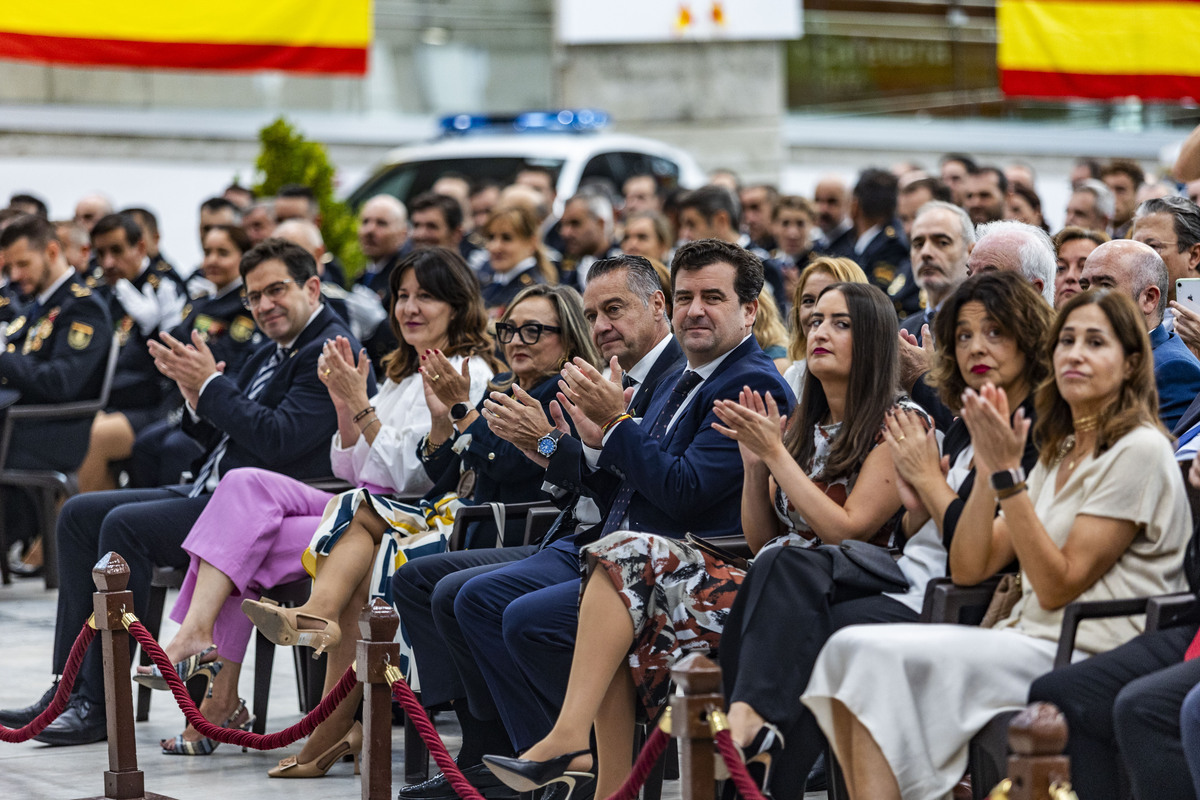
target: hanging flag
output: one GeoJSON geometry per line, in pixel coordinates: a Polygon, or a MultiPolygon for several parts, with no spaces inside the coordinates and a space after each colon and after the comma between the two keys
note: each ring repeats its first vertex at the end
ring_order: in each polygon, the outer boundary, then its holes
{"type": "Polygon", "coordinates": [[[1012,96],[1107,99],[1136,96],[1146,99],[1171,100],[1200,97],[1200,3],[1195,0],[997,0],[998,56],[1002,91],[1012,96]]]}
{"type": "Polygon", "coordinates": [[[0,58],[61,65],[240,71],[278,70],[291,72],[365,75],[372,30],[371,0],[261,0],[252,4],[239,0],[207,0],[203,3],[175,3],[164,0],[59,0],[49,3],[0,1],[0,58]]]}

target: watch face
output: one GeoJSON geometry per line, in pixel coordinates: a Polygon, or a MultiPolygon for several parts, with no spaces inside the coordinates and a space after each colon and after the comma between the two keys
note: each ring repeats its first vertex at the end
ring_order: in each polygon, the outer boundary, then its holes
{"type": "Polygon", "coordinates": [[[450,415],[452,419],[456,421],[464,419],[469,414],[469,407],[464,403],[455,403],[450,410],[450,415]]]}
{"type": "Polygon", "coordinates": [[[549,436],[544,436],[537,441],[537,452],[544,457],[549,457],[553,455],[557,448],[557,441],[549,436]]]}

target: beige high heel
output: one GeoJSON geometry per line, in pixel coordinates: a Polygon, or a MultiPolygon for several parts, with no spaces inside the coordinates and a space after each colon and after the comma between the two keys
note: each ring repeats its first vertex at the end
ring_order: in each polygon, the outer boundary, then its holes
{"type": "Polygon", "coordinates": [[[335,647],[341,640],[340,626],[332,620],[300,612],[296,609],[284,608],[271,600],[256,601],[247,599],[242,603],[242,610],[268,640],[278,645],[288,646],[303,645],[315,648],[314,658],[319,657],[326,648],[335,647]],[[300,620],[322,624],[320,628],[302,627],[298,624],[300,620]]]}
{"type": "Polygon", "coordinates": [[[310,762],[301,763],[294,755],[281,760],[277,766],[268,771],[269,778],[313,778],[325,776],[333,765],[347,756],[352,756],[354,763],[354,774],[360,774],[360,759],[362,744],[362,724],[356,721],[345,735],[337,742],[310,762]]]}

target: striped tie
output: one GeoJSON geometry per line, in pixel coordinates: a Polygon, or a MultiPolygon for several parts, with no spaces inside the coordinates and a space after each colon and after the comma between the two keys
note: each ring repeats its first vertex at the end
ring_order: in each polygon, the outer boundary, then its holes
{"type": "MultiPolygon", "coordinates": [[[[222,436],[217,445],[203,464],[188,497],[194,498],[204,493],[208,482],[216,470],[227,449],[229,438],[227,434],[222,436]]],[[[247,396],[248,400],[255,401],[273,376],[277,368],[284,358],[287,351],[281,347],[277,347],[276,351],[257,373],[251,383],[247,396]]]]}

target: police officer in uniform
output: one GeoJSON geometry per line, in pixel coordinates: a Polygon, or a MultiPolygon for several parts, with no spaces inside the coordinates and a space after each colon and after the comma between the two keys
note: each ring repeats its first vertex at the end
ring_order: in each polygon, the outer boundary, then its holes
{"type": "MultiPolygon", "coordinates": [[[[0,352],[0,389],[19,392],[22,404],[49,404],[88,400],[99,395],[112,334],[110,313],[97,294],[80,282],[64,257],[52,224],[36,216],[26,215],[9,224],[0,235],[0,249],[10,270],[12,283],[26,296],[29,305],[2,330],[4,343],[0,352]]],[[[50,469],[71,473],[78,467],[86,451],[91,418],[26,423],[14,429],[4,467],[20,469],[50,469]]],[[[9,540],[33,530],[33,510],[24,493],[5,488],[3,499],[9,540]]]]}
{"type": "Polygon", "coordinates": [[[901,226],[895,218],[897,199],[897,178],[889,172],[876,169],[867,169],[862,172],[853,192],[851,203],[851,213],[856,239],[851,257],[858,263],[871,281],[886,292],[896,308],[900,319],[916,312],[921,307],[919,289],[913,279],[908,244],[901,226]]]}

